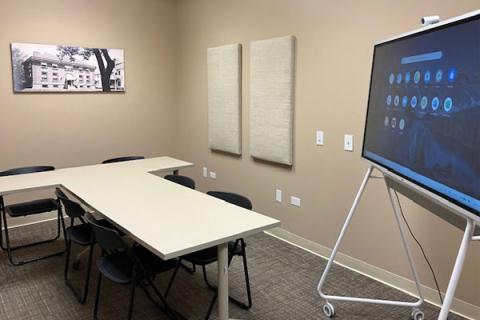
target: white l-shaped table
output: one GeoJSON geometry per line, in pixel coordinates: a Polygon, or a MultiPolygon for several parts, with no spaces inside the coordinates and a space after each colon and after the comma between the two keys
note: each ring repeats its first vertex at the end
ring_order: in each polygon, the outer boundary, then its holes
{"type": "Polygon", "coordinates": [[[281,225],[279,221],[255,212],[241,208],[194,190],[176,184],[154,175],[158,172],[172,171],[192,166],[194,164],[168,157],[158,157],[143,160],[60,169],[52,171],[12,176],[0,177],[0,196],[25,191],[55,187],[60,187],[68,191],[93,210],[120,227],[131,237],[165,260],[177,257],[209,247],[218,246],[218,304],[219,320],[229,320],[228,301],[228,241],[247,236],[281,225]]]}

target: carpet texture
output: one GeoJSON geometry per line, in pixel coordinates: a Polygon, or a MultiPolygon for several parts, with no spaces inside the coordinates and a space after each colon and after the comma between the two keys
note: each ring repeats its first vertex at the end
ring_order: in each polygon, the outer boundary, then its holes
{"type": "MultiPolygon", "coordinates": [[[[326,263],[323,259],[265,234],[260,234],[247,239],[247,250],[253,298],[253,307],[247,312],[230,303],[231,317],[238,319],[275,320],[328,319],[323,315],[322,306],[323,302],[316,290],[317,282],[326,263]]],[[[83,306],[78,303],[63,281],[64,256],[56,257],[15,268],[9,264],[5,252],[0,252],[0,320],[92,319],[97,271],[95,265],[87,304],[83,306]]],[[[189,319],[203,319],[213,294],[205,285],[199,270],[192,276],[184,270],[180,270],[168,299],[172,307],[189,319]]],[[[414,299],[396,290],[339,266],[333,266],[325,291],[330,293],[340,295],[353,295],[389,299],[410,300],[414,299]]],[[[378,319],[407,320],[411,310],[407,308],[349,303],[336,303],[337,320],[378,319]]],[[[128,287],[113,284],[106,280],[103,282],[100,309],[100,319],[125,319],[128,305],[128,287]]],[[[49,222],[18,228],[11,230],[11,237],[16,244],[53,235],[55,230],[55,223],[49,222]]],[[[134,311],[134,319],[167,319],[167,317],[149,301],[141,290],[137,290],[134,311]]],[[[245,289],[241,259],[234,258],[230,271],[230,294],[240,299],[245,299],[245,289]]],[[[60,240],[54,243],[14,253],[19,256],[25,257],[61,249],[64,241],[60,240]]],[[[426,304],[422,307],[427,319],[436,319],[439,311],[436,307],[426,304]]],[[[72,275],[75,283],[82,284],[85,264],[72,275]]],[[[157,278],[156,282],[161,289],[165,288],[170,274],[164,274],[157,278]]],[[[208,267],[208,273],[212,283],[216,282],[216,264],[208,267]]],[[[461,317],[450,315],[449,320],[461,320],[461,317]]],[[[217,319],[215,310],[210,319],[217,319]]],[[[73,255],[80,251],[74,248],[73,255]]]]}

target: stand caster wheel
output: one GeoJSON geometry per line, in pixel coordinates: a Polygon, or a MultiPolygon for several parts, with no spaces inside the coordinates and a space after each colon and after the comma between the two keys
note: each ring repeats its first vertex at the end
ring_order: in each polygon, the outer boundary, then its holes
{"type": "Polygon", "coordinates": [[[333,318],[335,315],[335,309],[332,303],[326,302],[323,306],[323,311],[325,315],[329,318],[333,318]]]}
{"type": "Polygon", "coordinates": [[[78,271],[79,269],[80,271],[81,262],[80,260],[76,260],[72,265],[72,267],[73,269],[78,271]]]}
{"type": "Polygon", "coordinates": [[[410,319],[413,320],[424,320],[425,318],[424,314],[421,310],[417,309],[413,309],[410,319]]]}

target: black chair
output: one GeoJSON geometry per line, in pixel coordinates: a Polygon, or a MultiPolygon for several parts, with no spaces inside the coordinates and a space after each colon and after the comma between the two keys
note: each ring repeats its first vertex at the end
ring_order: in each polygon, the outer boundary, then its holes
{"type": "Polygon", "coordinates": [[[115,283],[125,285],[130,285],[130,295],[128,311],[128,319],[132,319],[135,290],[136,286],[140,286],[150,300],[167,314],[170,318],[175,319],[184,318],[180,316],[169,307],[164,297],[160,292],[152,280],[157,274],[172,270],[174,270],[169,282],[166,293],[170,290],[179,267],[179,259],[173,259],[164,261],[142,246],[136,244],[131,248],[127,245],[120,235],[116,230],[100,225],[96,219],[88,212],[85,216],[86,221],[91,225],[94,233],[95,240],[102,249],[102,256],[97,262],[97,266],[99,271],[94,310],[94,319],[98,318],[98,311],[102,278],[105,277],[115,283]],[[146,286],[151,287],[161,302],[155,301],[146,286]]]}
{"type": "Polygon", "coordinates": [[[78,301],[83,305],[86,301],[89,286],[94,244],[93,237],[93,233],[90,225],[86,223],[83,217],[86,212],[83,207],[78,204],[78,203],[71,200],[58,188],[56,192],[58,198],[63,206],[67,215],[70,219],[70,226],[66,230],[66,236],[65,236],[67,244],[65,265],[64,272],[64,276],[65,284],[71,289],[78,301]],[[68,277],[68,272],[71,252],[72,242],[83,247],[90,247],[88,256],[87,269],[85,277],[85,281],[84,288],[82,293],[78,292],[76,288],[72,285],[68,277]],[[79,220],[78,224],[74,223],[79,220]]]}
{"type": "Polygon", "coordinates": [[[189,177],[176,174],[177,175],[173,174],[174,175],[167,175],[164,177],[165,179],[170,181],[181,185],[187,187],[191,189],[195,189],[195,181],[189,177]]]}
{"type": "MultiPolygon", "coordinates": [[[[3,196],[0,196],[0,212],[1,216],[0,223],[0,247],[5,251],[7,251],[8,258],[11,264],[17,266],[55,256],[61,255],[66,251],[64,250],[43,256],[21,261],[14,261],[13,256],[13,251],[34,246],[53,242],[59,239],[62,228],[64,233],[65,231],[62,211],[58,199],[48,198],[6,205],[5,204],[3,196]],[[16,246],[11,246],[8,226],[7,221],[7,214],[12,218],[34,215],[48,212],[57,211],[57,233],[54,238],[16,246]],[[3,231],[1,231],[2,227],[3,222],[3,231]]],[[[26,167],[16,168],[0,172],[0,176],[7,176],[42,172],[55,170],[55,168],[51,166],[34,166],[30,167],[26,167]]]]}
{"type": "MultiPolygon", "coordinates": [[[[180,259],[187,261],[193,265],[197,265],[202,267],[204,280],[207,285],[215,294],[211,302],[205,319],[209,319],[218,295],[217,288],[209,283],[206,270],[206,266],[210,264],[218,261],[217,247],[210,247],[184,256],[180,259]]],[[[234,256],[238,256],[242,257],[244,270],[247,298],[247,303],[241,302],[235,298],[229,297],[232,302],[244,309],[250,309],[252,305],[252,301],[246,254],[246,244],[245,239],[241,238],[234,241],[229,242],[228,255],[229,253],[228,264],[229,266],[234,256]]],[[[213,191],[209,191],[207,194],[252,211],[252,202],[247,198],[237,194],[225,192],[213,191]]]]}
{"type": "Polygon", "coordinates": [[[123,156],[125,157],[120,157],[109,159],[103,161],[102,164],[107,164],[112,163],[129,161],[136,160],[141,160],[146,158],[143,156],[123,156]]]}

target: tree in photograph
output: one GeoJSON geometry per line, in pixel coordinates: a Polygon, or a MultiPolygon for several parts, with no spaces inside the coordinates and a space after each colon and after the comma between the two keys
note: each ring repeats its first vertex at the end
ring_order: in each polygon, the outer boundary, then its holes
{"type": "Polygon", "coordinates": [[[103,92],[110,92],[110,78],[116,63],[115,64],[115,59],[111,59],[107,49],[97,48],[83,48],[67,46],[57,46],[58,56],[61,61],[67,56],[71,62],[76,62],[76,57],[80,57],[85,60],[89,60],[93,54],[96,58],[98,65],[101,78],[103,92]]]}
{"type": "Polygon", "coordinates": [[[27,56],[18,48],[13,48],[12,51],[13,72],[14,86],[15,91],[20,91],[24,89],[25,75],[23,63],[25,60],[27,56]]]}

